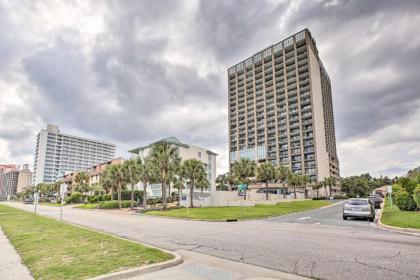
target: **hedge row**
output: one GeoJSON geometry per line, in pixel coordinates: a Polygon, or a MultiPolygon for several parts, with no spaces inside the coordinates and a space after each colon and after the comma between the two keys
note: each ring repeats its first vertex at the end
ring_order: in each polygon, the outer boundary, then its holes
{"type": "MultiPolygon", "coordinates": [[[[98,203],[98,208],[103,209],[112,209],[119,208],[119,202],[116,200],[111,200],[109,201],[102,201],[98,203]]],[[[121,202],[121,206],[122,208],[126,208],[131,207],[131,201],[129,200],[122,200],[121,202]]],[[[135,200],[134,202],[134,206],[137,206],[137,202],[135,200]]]]}

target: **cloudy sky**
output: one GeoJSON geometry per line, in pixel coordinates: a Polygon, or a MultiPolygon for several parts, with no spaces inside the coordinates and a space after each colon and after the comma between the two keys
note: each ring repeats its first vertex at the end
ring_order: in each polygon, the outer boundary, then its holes
{"type": "Polygon", "coordinates": [[[273,44],[306,27],[316,39],[321,58],[332,80],[337,143],[342,175],[346,176],[363,172],[388,175],[399,175],[420,164],[420,1],[339,1],[209,1],[146,0],[142,1],[40,1],[28,0],[16,1],[0,0],[0,163],[32,164],[36,133],[48,123],[58,124],[63,132],[105,140],[117,144],[117,154],[125,156],[128,149],[168,136],[176,136],[183,141],[210,148],[218,153],[218,173],[225,171],[228,165],[227,138],[227,68],[269,45],[273,44]]]}

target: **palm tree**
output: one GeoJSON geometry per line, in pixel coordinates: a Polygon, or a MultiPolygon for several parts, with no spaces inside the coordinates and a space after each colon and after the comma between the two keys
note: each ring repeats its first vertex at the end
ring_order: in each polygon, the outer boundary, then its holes
{"type": "Polygon", "coordinates": [[[206,174],[202,174],[205,176],[203,176],[198,180],[196,185],[197,185],[198,188],[200,188],[202,194],[204,189],[208,189],[210,184],[210,183],[207,178],[206,174]]]}
{"type": "Polygon", "coordinates": [[[265,183],[266,196],[266,200],[270,199],[269,198],[268,189],[268,183],[276,179],[276,173],[275,168],[272,164],[271,162],[264,162],[257,167],[257,180],[265,183]]]}
{"type": "Polygon", "coordinates": [[[290,172],[290,169],[287,167],[289,166],[281,165],[279,166],[278,166],[276,171],[277,175],[277,179],[282,183],[283,187],[283,196],[284,200],[286,198],[287,188],[285,188],[285,184],[288,180],[290,172]]]}
{"type": "Polygon", "coordinates": [[[331,195],[332,186],[336,184],[336,180],[335,178],[330,176],[331,177],[328,177],[324,178],[325,183],[324,187],[328,186],[329,187],[328,192],[328,197],[332,196],[331,195]]]}
{"type": "Polygon", "coordinates": [[[233,186],[237,183],[237,179],[233,173],[232,172],[228,172],[227,171],[226,176],[228,187],[228,191],[232,191],[232,186],[233,186]]]}
{"type": "Polygon", "coordinates": [[[303,175],[301,178],[304,189],[304,196],[306,200],[308,198],[307,191],[307,184],[312,182],[312,178],[311,177],[307,175],[303,175]]]}
{"type": "Polygon", "coordinates": [[[75,184],[75,191],[77,191],[83,193],[87,192],[89,188],[89,180],[90,178],[88,173],[84,171],[81,171],[76,174],[73,180],[75,184]]]}
{"type": "Polygon", "coordinates": [[[183,190],[185,183],[185,179],[181,176],[179,175],[173,179],[173,187],[177,189],[178,189],[178,195],[179,197],[182,193],[182,188],[183,190]]]}
{"type": "Polygon", "coordinates": [[[320,181],[316,183],[313,187],[313,189],[315,189],[317,193],[317,198],[319,198],[319,189],[323,187],[323,183],[325,182],[322,181],[320,181]]]}
{"type": "Polygon", "coordinates": [[[117,187],[118,196],[119,208],[121,208],[121,192],[127,181],[122,164],[117,164],[113,165],[107,166],[106,170],[109,172],[109,178],[112,183],[113,187],[117,187]]]}
{"type": "Polygon", "coordinates": [[[294,196],[295,200],[296,198],[297,200],[296,187],[300,185],[301,181],[300,176],[301,178],[301,175],[291,172],[289,175],[288,179],[288,183],[293,187],[294,196]]]}
{"type": "Polygon", "coordinates": [[[157,178],[156,172],[157,172],[154,168],[154,166],[150,158],[148,157],[144,159],[144,163],[140,164],[140,171],[141,169],[140,176],[140,181],[142,181],[143,187],[143,204],[144,210],[146,210],[147,202],[147,188],[148,184],[157,181],[156,176],[157,178]]]}
{"type": "Polygon", "coordinates": [[[103,173],[101,174],[99,182],[101,184],[104,189],[106,193],[110,193],[112,197],[112,192],[114,187],[112,182],[110,176],[109,168],[107,167],[103,173]]]}
{"type": "Polygon", "coordinates": [[[233,174],[240,182],[241,183],[249,183],[249,178],[251,177],[255,177],[256,164],[255,161],[251,160],[247,158],[242,158],[237,161],[234,162],[232,168],[233,174]]]}
{"type": "Polygon", "coordinates": [[[193,204],[193,193],[195,185],[195,183],[199,181],[201,179],[206,176],[206,172],[202,162],[200,160],[196,159],[187,159],[189,160],[185,160],[182,164],[181,172],[182,176],[189,179],[190,183],[190,207],[194,207],[193,204]]]}
{"type": "Polygon", "coordinates": [[[134,185],[138,183],[140,180],[141,171],[140,167],[141,161],[140,159],[131,159],[124,161],[124,162],[122,166],[125,178],[126,181],[130,184],[131,188],[131,209],[135,208],[134,207],[134,185]]]}
{"type": "Polygon", "coordinates": [[[151,162],[153,162],[154,169],[156,169],[160,182],[162,186],[162,197],[163,209],[166,209],[166,184],[171,176],[172,172],[178,168],[180,161],[176,147],[166,142],[165,142],[154,145],[150,154],[151,162]]]}

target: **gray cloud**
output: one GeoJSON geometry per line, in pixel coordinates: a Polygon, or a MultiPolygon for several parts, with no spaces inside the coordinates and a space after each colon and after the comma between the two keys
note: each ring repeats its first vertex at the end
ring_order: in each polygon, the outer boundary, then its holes
{"type": "MultiPolygon", "coordinates": [[[[419,111],[420,93],[417,77],[420,72],[420,44],[415,26],[420,25],[418,1],[338,1],[283,2],[265,1],[212,1],[186,2],[179,1],[92,2],[87,10],[68,22],[64,19],[42,16],[44,6],[35,1],[21,8],[26,12],[20,14],[13,5],[0,3],[0,73],[0,95],[2,99],[10,97],[7,106],[0,106],[0,117],[14,120],[13,124],[0,124],[0,161],[26,160],[32,157],[33,143],[37,132],[47,122],[57,123],[63,130],[116,143],[121,154],[128,148],[173,135],[185,141],[217,149],[224,160],[217,163],[223,170],[227,165],[227,100],[226,69],[267,46],[277,42],[302,29],[308,27],[316,38],[321,57],[332,79],[338,142],[343,144],[339,153],[344,175],[357,172],[359,167],[367,171],[400,172],[401,168],[395,165],[376,167],[360,165],[357,153],[349,153],[360,140],[369,139],[377,148],[415,141],[420,136],[412,131],[419,130],[419,122],[410,117],[419,111]],[[410,123],[404,135],[382,133],[385,128],[410,123]],[[89,17],[96,17],[100,31],[76,24],[89,17]],[[24,20],[24,15],[34,22],[24,20]]],[[[401,147],[400,154],[392,148],[392,158],[399,154],[405,158],[400,160],[407,166],[414,161],[417,150],[401,147]]],[[[67,4],[66,9],[78,10],[75,3],[67,4]]]]}

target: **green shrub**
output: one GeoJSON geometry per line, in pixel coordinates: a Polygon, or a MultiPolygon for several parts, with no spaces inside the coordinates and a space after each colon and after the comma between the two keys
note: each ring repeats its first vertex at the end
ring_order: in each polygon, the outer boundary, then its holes
{"type": "Polygon", "coordinates": [[[66,197],[65,202],[67,203],[65,204],[77,203],[81,203],[82,201],[82,194],[78,192],[73,192],[70,196],[66,197]]]}
{"type": "Polygon", "coordinates": [[[344,195],[336,195],[335,194],[334,199],[347,199],[348,197],[344,195]]]}
{"type": "Polygon", "coordinates": [[[420,184],[418,184],[416,188],[414,190],[413,194],[413,198],[417,205],[417,208],[420,209],[420,184]]]}
{"type": "Polygon", "coordinates": [[[324,197],[313,197],[312,200],[325,200],[328,198],[324,197]]]}
{"type": "Polygon", "coordinates": [[[398,208],[403,211],[412,211],[416,210],[417,206],[417,205],[413,198],[409,193],[405,191],[401,191],[396,195],[395,202],[398,208]]]}
{"type": "MultiPolygon", "coordinates": [[[[124,190],[122,191],[121,192],[121,200],[131,200],[131,190],[124,190]]],[[[134,190],[134,199],[136,202],[139,198],[141,202],[143,198],[143,191],[138,190],[134,190]]],[[[113,192],[112,196],[112,200],[117,200],[118,198],[118,192],[113,192]]]]}
{"type": "Polygon", "coordinates": [[[412,194],[417,185],[415,181],[410,179],[411,178],[403,177],[399,179],[398,182],[404,190],[410,194],[412,194]]]}
{"type": "Polygon", "coordinates": [[[87,201],[90,203],[97,203],[98,201],[98,196],[96,195],[90,195],[87,197],[87,201]]]}
{"type": "MultiPolygon", "coordinates": [[[[116,200],[112,200],[110,201],[103,201],[99,202],[98,207],[101,209],[114,209],[119,208],[119,202],[116,200]]],[[[131,207],[131,201],[129,200],[125,200],[121,201],[121,206],[122,208],[126,208],[131,207]]],[[[134,206],[137,206],[137,204],[138,203],[134,202],[134,206]]]]}

